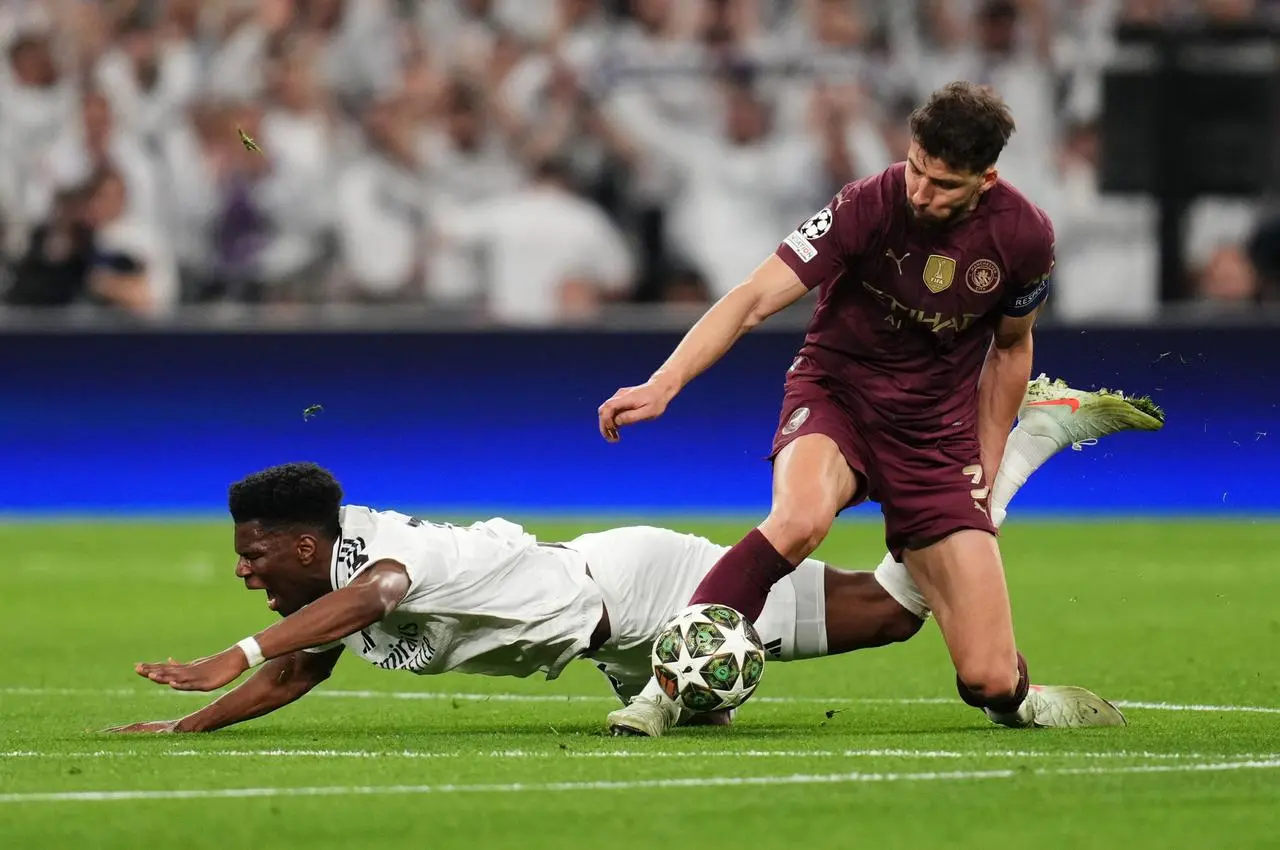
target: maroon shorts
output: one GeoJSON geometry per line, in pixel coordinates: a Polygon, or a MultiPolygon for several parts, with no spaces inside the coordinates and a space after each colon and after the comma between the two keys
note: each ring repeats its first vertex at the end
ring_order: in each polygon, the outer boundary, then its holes
{"type": "Polygon", "coordinates": [[[834,441],[857,478],[857,491],[845,509],[869,499],[881,505],[888,549],[899,562],[904,550],[926,546],[960,529],[977,529],[996,534],[988,512],[989,483],[983,480],[979,444],[976,434],[923,441],[911,439],[890,428],[871,411],[861,411],[859,401],[832,390],[829,383],[820,377],[792,375],[787,382],[780,418],[769,459],[774,459],[791,441],[808,434],[822,434],[834,441]]]}

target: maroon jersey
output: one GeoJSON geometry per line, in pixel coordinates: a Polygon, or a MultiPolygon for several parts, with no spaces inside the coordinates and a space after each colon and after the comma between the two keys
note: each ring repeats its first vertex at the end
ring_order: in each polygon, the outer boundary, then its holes
{"type": "Polygon", "coordinates": [[[931,228],[915,223],[907,208],[904,163],[845,186],[830,204],[790,235],[776,252],[808,288],[819,287],[819,300],[795,369],[818,372],[833,380],[841,393],[850,394],[904,433],[932,438],[973,429],[980,372],[999,316],[1026,316],[1046,298],[1054,256],[1054,231],[1046,214],[1003,180],[987,191],[969,217],[951,227],[931,228]]]}

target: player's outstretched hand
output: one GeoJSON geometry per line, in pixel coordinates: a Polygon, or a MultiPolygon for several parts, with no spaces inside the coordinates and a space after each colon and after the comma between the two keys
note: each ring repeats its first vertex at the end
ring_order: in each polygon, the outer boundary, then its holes
{"type": "Polygon", "coordinates": [[[600,434],[609,442],[619,442],[619,429],[623,426],[654,419],[662,415],[675,392],[670,388],[651,380],[639,386],[620,389],[598,409],[600,434]]]}
{"type": "Polygon", "coordinates": [[[140,722],[108,728],[103,732],[122,733],[153,733],[158,734],[175,733],[179,731],[178,726],[180,720],[172,720],[168,721],[160,721],[140,722]]]}
{"type": "Polygon", "coordinates": [[[233,681],[249,668],[243,652],[237,647],[232,647],[220,653],[188,663],[178,662],[171,658],[165,663],[144,663],[135,665],[135,671],[141,676],[159,684],[165,684],[177,690],[190,691],[210,691],[221,687],[233,681]]]}

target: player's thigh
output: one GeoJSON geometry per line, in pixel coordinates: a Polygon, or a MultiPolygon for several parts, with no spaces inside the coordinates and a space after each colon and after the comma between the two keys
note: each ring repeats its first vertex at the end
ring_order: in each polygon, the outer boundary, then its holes
{"type": "Polygon", "coordinates": [[[1016,648],[1010,603],[1000,554],[995,536],[984,530],[965,529],[953,533],[936,542],[904,551],[905,564],[932,611],[961,680],[977,687],[993,682],[997,691],[1016,670],[1016,648]]]}
{"type": "Polygon", "coordinates": [[[848,412],[820,380],[794,379],[788,382],[778,425],[769,457],[774,463],[773,486],[773,508],[775,512],[793,507],[829,511],[833,515],[866,497],[867,444],[848,412]]]}
{"type": "Polygon", "coordinates": [[[794,380],[789,383],[778,428],[770,457],[774,462],[772,503],[769,515],[760,526],[761,531],[782,554],[793,561],[810,555],[822,541],[839,512],[865,498],[866,445],[845,408],[840,405],[820,382],[807,380],[794,380]]]}
{"type": "Polygon", "coordinates": [[[835,441],[826,435],[816,433],[803,436],[787,445],[775,459],[772,505],[768,515],[758,528],[783,557],[794,563],[812,554],[824,540],[839,512],[852,503],[859,488],[857,475],[848,464],[835,441]]]}
{"type": "Polygon", "coordinates": [[[989,488],[982,476],[979,441],[973,433],[938,439],[912,439],[886,429],[876,433],[871,446],[877,457],[877,489],[885,519],[886,541],[893,556],[905,565],[937,620],[961,679],[978,684],[1007,677],[1015,668],[1015,650],[1007,590],[995,529],[988,512],[989,488]]]}
{"type": "Polygon", "coordinates": [[[997,533],[989,514],[989,487],[983,479],[980,446],[975,434],[937,439],[912,439],[885,429],[874,433],[868,441],[876,459],[875,489],[885,521],[885,540],[894,560],[904,561],[903,552],[908,548],[919,549],[961,530],[983,531],[993,536],[997,533]]]}
{"type": "Polygon", "coordinates": [[[791,442],[775,457],[772,494],[774,509],[794,505],[831,511],[832,517],[852,502],[860,489],[860,473],[851,466],[835,437],[824,433],[811,433],[791,442]]]}

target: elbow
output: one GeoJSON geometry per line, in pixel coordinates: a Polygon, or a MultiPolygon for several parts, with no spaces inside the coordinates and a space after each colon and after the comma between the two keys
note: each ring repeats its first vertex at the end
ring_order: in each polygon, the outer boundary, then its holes
{"type": "Polygon", "coordinates": [[[407,582],[394,572],[375,576],[363,586],[364,590],[360,597],[357,609],[358,628],[364,628],[382,619],[392,613],[402,601],[407,590],[407,582]]]}
{"type": "Polygon", "coordinates": [[[745,301],[744,310],[745,315],[742,324],[742,332],[748,332],[761,325],[772,313],[768,306],[764,297],[747,286],[741,287],[745,301]]]}

